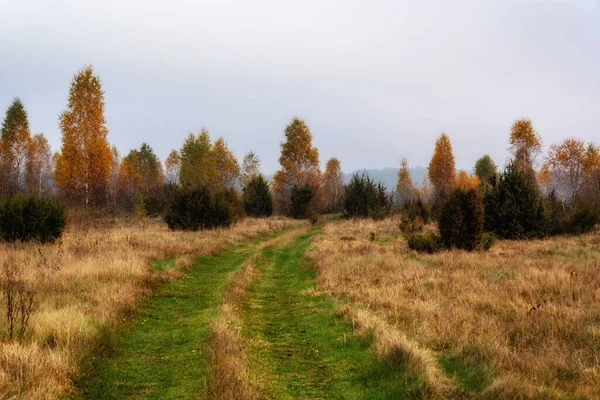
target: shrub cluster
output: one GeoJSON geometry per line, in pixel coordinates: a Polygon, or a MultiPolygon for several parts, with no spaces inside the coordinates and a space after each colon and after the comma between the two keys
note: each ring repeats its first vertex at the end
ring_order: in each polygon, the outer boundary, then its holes
{"type": "Polygon", "coordinates": [[[315,194],[313,188],[307,185],[303,186],[294,185],[291,191],[291,217],[298,219],[305,219],[310,217],[310,204],[315,194]]]}
{"type": "Polygon", "coordinates": [[[598,212],[592,205],[588,204],[582,207],[569,210],[564,203],[557,199],[553,190],[548,197],[545,205],[548,234],[552,235],[571,234],[583,234],[591,231],[600,220],[598,212]]]}
{"type": "Polygon", "coordinates": [[[400,210],[400,222],[399,227],[402,232],[407,233],[411,233],[420,232],[429,221],[429,213],[420,197],[408,201],[403,204],[400,210]]]}
{"type": "Polygon", "coordinates": [[[431,254],[436,252],[442,249],[442,240],[440,236],[432,232],[428,232],[423,234],[410,234],[405,236],[409,248],[418,252],[428,253],[431,254]]]}
{"type": "Polygon", "coordinates": [[[229,227],[234,221],[234,210],[232,205],[222,193],[210,193],[207,188],[194,189],[188,188],[182,188],[175,194],[165,217],[165,221],[171,230],[190,230],[192,231],[210,229],[218,227],[229,227]]]}
{"type": "Polygon", "coordinates": [[[485,231],[493,233],[502,239],[526,239],[544,237],[547,231],[546,218],[543,203],[537,189],[536,184],[527,173],[519,171],[513,163],[509,163],[497,181],[494,176],[491,180],[491,187],[487,192],[484,199],[485,209],[485,231]]]}
{"type": "Polygon", "coordinates": [[[258,218],[271,216],[273,212],[273,200],[270,192],[269,183],[264,179],[262,175],[259,175],[247,183],[246,187],[244,187],[242,197],[245,213],[249,216],[258,218]]]}
{"type": "Polygon", "coordinates": [[[439,226],[439,230],[443,245],[446,249],[456,248],[471,251],[479,248],[483,234],[484,222],[484,210],[483,203],[477,191],[473,190],[464,191],[460,189],[455,189],[449,196],[443,205],[440,213],[439,226]]]}
{"type": "Polygon", "coordinates": [[[48,199],[32,196],[19,195],[13,198],[4,200],[0,205],[0,238],[5,241],[38,241],[42,243],[51,242],[61,237],[66,224],[66,217],[64,208],[60,205],[48,199]]]}
{"type": "Polygon", "coordinates": [[[344,188],[343,204],[344,208],[343,215],[347,218],[366,218],[381,219],[388,215],[391,207],[391,203],[385,187],[381,183],[377,184],[370,178],[364,174],[360,175],[354,174],[350,182],[344,188]]]}

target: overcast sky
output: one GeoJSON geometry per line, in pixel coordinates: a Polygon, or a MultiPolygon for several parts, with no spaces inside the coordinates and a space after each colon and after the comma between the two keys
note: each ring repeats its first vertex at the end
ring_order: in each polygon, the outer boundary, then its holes
{"type": "Polygon", "coordinates": [[[478,156],[488,152],[498,164],[504,164],[510,126],[517,117],[530,117],[547,146],[571,135],[600,143],[600,1],[546,1],[502,0],[468,1],[352,1],[302,0],[205,1],[41,0],[0,0],[0,109],[5,110],[15,96],[20,96],[28,110],[32,132],[44,132],[55,151],[60,148],[59,113],[65,108],[70,81],[77,70],[90,63],[101,78],[105,96],[109,141],[117,145],[122,153],[147,141],[161,158],[182,144],[185,136],[206,127],[213,138],[222,135],[239,159],[251,148],[260,155],[265,173],[275,172],[285,125],[294,114],[304,118],[310,127],[323,164],[332,156],[340,158],[344,170],[397,166],[399,158],[406,156],[411,165],[428,165],[436,137],[443,131],[449,133],[459,168],[471,168],[478,156]]]}

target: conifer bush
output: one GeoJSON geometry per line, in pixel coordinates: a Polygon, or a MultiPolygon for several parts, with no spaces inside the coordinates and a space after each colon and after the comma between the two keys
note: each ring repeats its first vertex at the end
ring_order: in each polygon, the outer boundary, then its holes
{"type": "Polygon", "coordinates": [[[443,246],[448,249],[454,248],[472,251],[479,248],[483,233],[484,227],[484,210],[483,203],[478,193],[473,189],[466,191],[459,189],[455,189],[444,203],[440,212],[440,217],[438,226],[443,246]]]}
{"type": "Polygon", "coordinates": [[[165,221],[171,230],[188,230],[193,231],[211,229],[219,227],[229,227],[234,221],[234,210],[231,204],[222,193],[212,193],[206,188],[193,189],[191,188],[182,188],[175,194],[165,217],[165,221]]]}
{"type": "Polygon", "coordinates": [[[388,215],[391,207],[390,199],[386,193],[386,189],[381,183],[376,184],[369,176],[354,174],[350,182],[344,187],[343,205],[344,209],[343,215],[347,218],[366,218],[381,219],[388,215]]]}
{"type": "Polygon", "coordinates": [[[521,171],[512,162],[507,165],[505,170],[498,179],[491,178],[491,187],[487,192],[484,199],[485,209],[485,230],[494,234],[503,239],[527,239],[543,237],[547,232],[546,217],[543,204],[538,192],[535,182],[530,175],[521,171]]]}
{"type": "Polygon", "coordinates": [[[406,202],[402,205],[400,212],[400,222],[399,227],[402,232],[411,233],[420,232],[429,221],[429,214],[423,202],[419,196],[417,199],[413,199],[406,202]]]}
{"type": "Polygon", "coordinates": [[[591,205],[587,205],[573,212],[573,213],[570,219],[568,228],[570,233],[577,234],[581,234],[586,233],[592,231],[595,226],[599,221],[599,214],[591,205]]]}
{"type": "Polygon", "coordinates": [[[314,190],[309,186],[302,186],[294,185],[291,191],[291,217],[298,219],[305,219],[311,216],[311,211],[309,206],[314,195],[314,190]]]}
{"type": "Polygon", "coordinates": [[[261,174],[249,181],[243,191],[243,195],[242,197],[245,211],[248,216],[259,218],[271,216],[273,212],[273,200],[270,191],[269,183],[264,178],[261,174]]]}
{"type": "Polygon", "coordinates": [[[0,204],[0,239],[7,241],[37,241],[43,243],[52,242],[62,236],[66,223],[66,216],[64,208],[57,203],[48,199],[34,196],[28,196],[21,195],[5,200],[0,204]]]}
{"type": "Polygon", "coordinates": [[[409,248],[418,252],[431,254],[439,251],[442,249],[443,245],[440,235],[431,232],[420,234],[419,233],[413,234],[409,234],[405,236],[409,248]]]}

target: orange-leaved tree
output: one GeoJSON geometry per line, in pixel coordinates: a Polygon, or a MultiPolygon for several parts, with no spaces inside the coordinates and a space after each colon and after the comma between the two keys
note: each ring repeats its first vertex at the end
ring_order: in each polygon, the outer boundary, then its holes
{"type": "Polygon", "coordinates": [[[343,176],[340,161],[336,158],[332,158],[327,162],[323,178],[323,186],[325,201],[326,212],[337,212],[341,211],[341,201],[343,194],[343,176]]]}
{"type": "Polygon", "coordinates": [[[279,209],[283,214],[290,215],[292,210],[292,188],[308,188],[312,193],[313,198],[311,208],[312,213],[320,211],[321,201],[320,185],[321,175],[319,167],[319,152],[312,144],[313,136],[304,120],[294,116],[284,130],[285,140],[280,144],[281,152],[279,160],[281,167],[276,173],[273,180],[273,189],[279,209]]]}
{"type": "Polygon", "coordinates": [[[481,181],[477,175],[470,176],[465,170],[460,170],[456,176],[455,185],[456,188],[460,188],[461,190],[466,191],[477,189],[477,188],[481,181]]]}
{"type": "Polygon", "coordinates": [[[564,140],[558,145],[552,145],[549,150],[548,155],[548,163],[552,171],[552,175],[556,182],[561,193],[572,201],[576,199],[584,181],[584,172],[586,160],[586,146],[584,141],[574,138],[569,138],[564,140]]]}
{"type": "Polygon", "coordinates": [[[70,201],[87,206],[103,204],[107,196],[108,181],[112,162],[111,150],[107,140],[108,130],[105,125],[104,108],[104,93],[101,87],[100,79],[94,75],[93,67],[87,66],[76,74],[71,84],[67,108],[60,116],[59,124],[62,132],[62,144],[60,153],[56,160],[55,171],[55,180],[63,196],[70,201]]]}
{"type": "Polygon", "coordinates": [[[213,152],[215,160],[215,164],[218,174],[218,181],[222,189],[231,190],[235,188],[240,178],[240,167],[238,161],[227,145],[227,144],[221,136],[213,145],[213,152]]]}
{"type": "Polygon", "coordinates": [[[537,175],[537,182],[541,190],[543,195],[547,196],[551,194],[552,188],[552,175],[550,166],[548,162],[542,163],[542,165],[537,175]]]}
{"type": "Polygon", "coordinates": [[[442,133],[436,141],[433,155],[429,165],[428,174],[429,179],[433,187],[434,195],[436,199],[442,199],[453,189],[455,182],[455,162],[451,144],[448,136],[446,133],[442,133]]]}
{"type": "Polygon", "coordinates": [[[541,138],[534,128],[530,120],[525,118],[516,121],[512,124],[509,140],[509,149],[513,155],[514,163],[518,170],[527,173],[530,177],[535,178],[533,166],[536,158],[541,150],[542,146],[541,138]]]}
{"type": "Polygon", "coordinates": [[[172,150],[167,157],[164,162],[165,166],[165,179],[166,183],[171,184],[177,184],[179,181],[179,177],[181,161],[179,153],[177,150],[172,150]]]}

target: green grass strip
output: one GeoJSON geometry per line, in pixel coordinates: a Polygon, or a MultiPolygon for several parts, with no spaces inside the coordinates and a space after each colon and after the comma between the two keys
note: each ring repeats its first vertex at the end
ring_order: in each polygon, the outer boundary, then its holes
{"type": "Polygon", "coordinates": [[[250,343],[247,353],[253,371],[265,398],[279,399],[314,398],[357,399],[407,399],[424,397],[423,382],[395,366],[377,360],[370,349],[371,340],[352,336],[352,327],[337,314],[333,300],[328,296],[315,294],[315,270],[302,258],[311,239],[318,231],[314,230],[307,234],[297,237],[286,246],[265,248],[262,258],[265,262],[258,266],[262,273],[261,278],[250,285],[246,302],[243,308],[244,326],[243,333],[250,343]]]}

